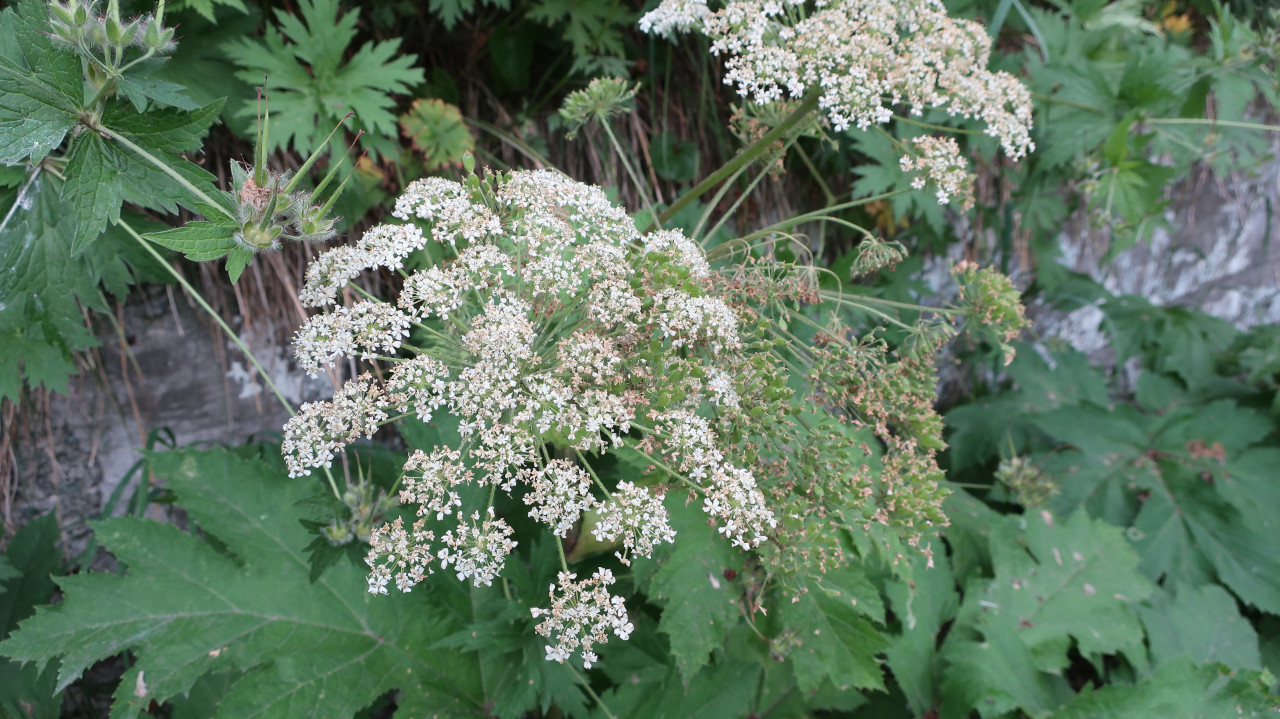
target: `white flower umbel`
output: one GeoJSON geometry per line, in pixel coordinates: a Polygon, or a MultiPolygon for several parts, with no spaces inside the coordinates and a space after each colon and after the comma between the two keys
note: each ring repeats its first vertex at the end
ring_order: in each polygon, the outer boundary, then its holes
{"type": "Polygon", "coordinates": [[[952,138],[925,136],[912,139],[911,144],[915,154],[904,155],[899,161],[903,172],[921,172],[912,181],[912,187],[922,190],[928,183],[936,188],[936,196],[939,204],[948,204],[953,197],[959,197],[962,206],[966,208],[973,203],[970,191],[971,183],[965,160],[961,156],[959,147],[952,138]]]}
{"type": "Polygon", "coordinates": [[[454,512],[463,505],[455,488],[472,481],[472,473],[462,464],[460,452],[437,446],[430,455],[416,449],[410,456],[404,467],[403,487],[398,495],[402,504],[418,504],[417,516],[433,515],[438,522],[454,512]]]}
{"type": "Polygon", "coordinates": [[[476,524],[482,517],[477,511],[471,515],[469,523],[460,523],[458,527],[445,533],[440,540],[446,546],[437,553],[441,568],[448,568],[451,563],[459,581],[471,580],[474,586],[491,586],[505,562],[506,557],[518,544],[509,538],[514,532],[503,519],[492,517],[492,507],[481,524],[476,524]]]}
{"type": "Polygon", "coordinates": [[[298,413],[285,424],[282,451],[290,477],[310,476],[312,468],[330,467],[337,453],[348,444],[361,438],[370,438],[386,418],[381,387],[376,384],[369,374],[349,382],[329,401],[304,403],[298,413]]]}
{"type": "Polygon", "coordinates": [[[640,20],[641,30],[665,36],[691,30],[710,38],[712,54],[726,57],[724,81],[753,103],[766,105],[818,92],[818,104],[833,129],[865,128],[890,122],[897,106],[914,117],[936,108],[954,117],[980,120],[985,126],[985,133],[999,141],[1005,153],[1016,161],[1035,148],[1031,139],[1032,109],[1030,91],[1012,74],[987,71],[992,41],[983,27],[974,22],[949,16],[941,0],[818,0],[815,4],[788,0],[728,0],[718,11],[708,11],[704,1],[666,0],[640,20]]]}
{"type": "MultiPolygon", "coordinates": [[[[467,185],[437,178],[414,182],[396,204],[396,216],[413,224],[375,227],[358,245],[328,250],[308,270],[307,298],[315,306],[339,303],[306,322],[294,342],[302,368],[314,373],[345,358],[373,363],[380,369],[347,383],[330,402],[308,404],[286,427],[283,453],[293,476],[329,466],[347,444],[371,436],[391,412],[438,424],[446,414],[457,420],[458,446],[414,449],[405,465],[398,497],[418,515],[412,530],[399,519],[377,530],[369,557],[371,591],[382,594],[392,585],[406,592],[435,568],[477,585],[492,584],[516,545],[510,525],[494,512],[497,491],[520,494],[531,518],[546,525],[557,541],[573,536],[585,513],[597,510],[596,540],[611,543],[624,563],[676,538],[660,496],[667,487],[643,488],[624,480],[611,490],[592,473],[596,458],[628,446],[662,464],[670,481],[696,493],[728,542],[756,548],[773,525],[743,448],[728,446],[716,431],[731,431],[773,369],[760,349],[758,328],[741,329],[733,283],[714,272],[699,246],[674,230],[641,237],[630,217],[600,190],[547,171],[499,174],[467,185]],[[393,267],[405,274],[403,289],[394,302],[352,298],[364,291],[342,291],[362,268],[393,267]],[[443,243],[444,261],[408,272],[406,257],[429,241],[443,243]]],[[[587,663],[596,660],[592,647],[610,633],[625,638],[631,631],[621,599],[608,594],[613,575],[601,571],[586,581],[564,573],[540,631],[555,638],[547,656],[559,660],[579,651],[587,663]]]]}
{"type": "Polygon", "coordinates": [[[550,526],[553,534],[562,538],[567,536],[583,512],[591,510],[597,504],[590,494],[592,479],[584,470],[567,460],[557,459],[551,461],[539,471],[533,473],[529,480],[532,491],[524,496],[524,502],[531,507],[529,516],[550,526]]]}
{"type": "Polygon", "coordinates": [[[575,582],[577,574],[562,571],[558,575],[556,584],[551,585],[549,595],[551,602],[551,609],[533,608],[531,612],[534,618],[546,617],[536,628],[537,634],[550,639],[555,643],[546,645],[546,659],[562,663],[578,652],[583,661],[584,668],[589,668],[599,659],[594,650],[596,644],[607,643],[610,632],[622,640],[627,640],[634,627],[627,615],[623,599],[610,594],[607,588],[616,582],[610,569],[599,567],[589,579],[575,582]]]}
{"type": "Polygon", "coordinates": [[[598,512],[598,519],[591,531],[596,541],[606,542],[622,541],[623,550],[614,554],[626,565],[630,565],[629,555],[650,557],[654,548],[662,542],[674,543],[676,534],[670,526],[668,513],[662,503],[662,498],[648,489],[624,480],[618,483],[611,497],[598,512]]]}
{"type": "Polygon", "coordinates": [[[392,523],[374,529],[370,539],[371,549],[365,560],[370,568],[368,587],[371,594],[387,594],[387,584],[394,579],[397,589],[407,593],[434,571],[431,566],[435,558],[429,548],[435,537],[432,531],[424,530],[422,520],[414,524],[411,531],[405,531],[401,518],[396,518],[392,523]]]}

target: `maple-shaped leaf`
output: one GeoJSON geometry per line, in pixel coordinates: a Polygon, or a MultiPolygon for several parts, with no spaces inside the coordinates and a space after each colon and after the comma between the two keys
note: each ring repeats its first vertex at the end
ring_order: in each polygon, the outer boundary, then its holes
{"type": "Polygon", "coordinates": [[[1154,591],[1152,585],[1137,570],[1139,559],[1119,529],[1077,513],[1064,522],[1045,511],[1025,517],[1026,530],[1018,542],[992,540],[995,580],[981,592],[965,600],[976,601],[986,610],[978,627],[995,624],[1016,627],[1023,642],[1032,650],[1042,671],[1057,671],[1068,665],[1066,653],[1072,638],[1081,654],[1087,657],[1124,651],[1142,651],[1143,631],[1135,611],[1136,604],[1154,591]]]}
{"type": "Polygon", "coordinates": [[[426,171],[433,172],[445,167],[462,167],[464,155],[474,148],[474,139],[457,107],[436,99],[423,98],[415,101],[408,112],[400,117],[399,124],[403,135],[410,140],[414,148],[422,157],[426,171]]]}
{"type": "Polygon", "coordinates": [[[1144,635],[1135,606],[1153,591],[1153,585],[1137,572],[1138,558],[1119,529],[1078,512],[1065,522],[1046,512],[1009,518],[992,528],[991,543],[994,580],[972,580],[963,606],[942,650],[949,669],[943,683],[943,716],[962,715],[975,707],[984,717],[997,716],[1019,708],[1032,715],[1042,715],[1057,708],[1073,695],[1061,672],[1069,665],[1068,651],[1073,645],[1087,660],[1114,653],[1145,656],[1144,635]]]}
{"type": "Polygon", "coordinates": [[[166,479],[194,525],[221,542],[217,546],[168,524],[131,517],[95,523],[96,538],[127,567],[127,574],[89,573],[59,579],[66,600],[56,607],[42,609],[0,647],[0,653],[18,660],[45,663],[60,657],[58,688],[65,687],[95,662],[128,650],[136,658],[116,693],[112,717],[132,716],[152,702],[187,693],[201,676],[228,671],[239,673],[218,709],[218,717],[349,717],[393,688],[414,696],[430,695],[436,711],[444,716],[480,714],[480,686],[475,664],[429,650],[432,644],[458,628],[448,611],[429,605],[431,593],[417,593],[398,602],[370,595],[360,569],[342,562],[312,584],[304,548],[310,539],[295,503],[312,493],[310,482],[293,480],[260,460],[243,460],[225,450],[162,453],[150,457],[151,469],[166,479]]]}
{"type": "Polygon", "coordinates": [[[1081,507],[1113,524],[1126,527],[1129,540],[1141,556],[1140,571],[1154,581],[1163,578],[1193,586],[1218,579],[1243,600],[1267,612],[1280,612],[1280,562],[1268,548],[1280,540],[1280,524],[1268,510],[1280,496],[1270,479],[1278,452],[1250,446],[1265,436],[1271,426],[1264,416],[1225,399],[1201,405],[1189,404],[1168,408],[1160,414],[1146,414],[1134,407],[1121,404],[1110,410],[1083,404],[1036,416],[1033,422],[1051,436],[1075,447],[1047,457],[1041,468],[1062,477],[1061,491],[1049,506],[1065,512],[1081,507]]]}
{"type": "MultiPolygon", "coordinates": [[[[268,27],[262,39],[239,38],[223,45],[233,62],[243,69],[235,75],[248,83],[260,83],[265,72],[271,92],[268,143],[271,149],[289,147],[305,155],[321,147],[330,130],[350,111],[354,112],[359,126],[369,132],[374,140],[382,138],[380,150],[390,145],[387,139],[396,135],[396,118],[390,110],[396,104],[390,95],[404,93],[424,80],[423,70],[412,67],[417,55],[397,55],[400,39],[364,43],[347,59],[349,49],[356,37],[358,10],[339,15],[338,0],[299,0],[297,16],[278,8],[275,15],[279,28],[268,27]]],[[[257,101],[246,101],[237,116],[251,118],[259,113],[257,101]]]]}
{"type": "Polygon", "coordinates": [[[885,592],[902,626],[900,633],[887,637],[889,646],[885,654],[887,663],[914,713],[923,715],[936,706],[939,695],[938,687],[942,664],[938,653],[937,638],[944,625],[954,617],[959,603],[949,558],[940,551],[934,558],[935,567],[927,568],[922,557],[913,560],[910,581],[903,580],[893,581],[886,586],[885,592]]]}

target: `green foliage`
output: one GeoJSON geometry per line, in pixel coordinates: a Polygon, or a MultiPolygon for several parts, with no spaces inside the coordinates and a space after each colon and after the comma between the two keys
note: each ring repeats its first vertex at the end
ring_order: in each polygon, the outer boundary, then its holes
{"type": "Polygon", "coordinates": [[[529,19],[560,29],[572,48],[574,70],[587,76],[628,76],[627,63],[623,58],[624,46],[621,28],[635,22],[636,15],[624,4],[607,0],[540,0],[528,12],[529,19]]]}
{"type": "MultiPolygon", "coordinates": [[[[36,611],[36,607],[47,603],[52,599],[55,589],[53,576],[62,570],[62,556],[58,548],[60,534],[56,516],[50,513],[27,522],[10,540],[6,552],[0,556],[0,640],[7,638],[17,628],[18,624],[36,611]]],[[[55,719],[60,715],[61,699],[55,695],[55,673],[6,659],[0,659],[0,715],[36,719],[55,719]]]]}
{"type": "MultiPolygon", "coordinates": [[[[0,357],[6,379],[0,385],[0,397],[18,398],[23,383],[60,391],[74,368],[74,352],[92,345],[81,308],[106,309],[100,286],[121,297],[135,278],[153,265],[117,240],[106,245],[98,241],[110,223],[118,222],[123,203],[160,212],[197,209],[196,193],[212,190],[212,175],[177,155],[198,148],[221,106],[220,101],[198,109],[171,85],[152,78],[154,49],[139,56],[107,53],[107,60],[82,48],[71,50],[58,39],[75,28],[52,26],[44,4],[29,0],[0,12],[0,164],[15,165],[20,171],[0,179],[0,259],[9,270],[0,280],[0,335],[6,338],[0,357]],[[82,69],[82,65],[115,73],[106,79],[82,69]]],[[[128,238],[118,231],[107,235],[128,238]]]]}
{"type": "MultiPolygon", "coordinates": [[[[248,83],[259,83],[265,74],[271,89],[271,121],[268,136],[269,149],[292,147],[306,156],[322,148],[330,129],[341,122],[349,111],[355,113],[357,125],[369,133],[368,146],[378,152],[390,152],[395,148],[389,139],[397,136],[393,94],[404,94],[424,80],[423,70],[412,67],[417,58],[413,55],[397,56],[400,39],[364,43],[348,57],[348,49],[355,39],[359,13],[355,9],[339,15],[338,0],[301,0],[297,16],[278,8],[275,14],[277,25],[268,27],[262,39],[239,38],[223,45],[233,62],[242,69],[236,75],[248,83]]],[[[255,117],[260,111],[256,103],[246,102],[237,113],[243,117],[255,117]]]]}
{"type": "Polygon", "coordinates": [[[671,502],[671,524],[682,540],[671,546],[649,583],[648,590],[654,601],[664,608],[658,629],[669,637],[674,663],[686,681],[708,664],[711,653],[723,645],[728,632],[739,618],[740,584],[724,579],[725,570],[735,567],[739,554],[726,545],[706,522],[703,514],[696,505],[688,506],[680,502],[671,502]]]}
{"type": "Polygon", "coordinates": [[[460,715],[475,714],[479,705],[479,676],[474,664],[447,661],[430,647],[458,628],[450,613],[374,600],[365,590],[360,571],[348,563],[335,566],[313,585],[302,547],[309,541],[295,503],[310,493],[306,482],[287,480],[270,466],[220,450],[209,452],[155,454],[151,469],[164,476],[201,532],[220,541],[216,546],[169,525],[141,519],[103,520],[94,527],[100,542],[128,567],[128,575],[82,574],[59,580],[68,599],[55,609],[43,609],[3,645],[6,656],[44,666],[53,655],[61,657],[57,688],[64,688],[94,662],[128,649],[138,657],[116,692],[116,716],[135,712],[151,702],[187,693],[201,676],[230,672],[237,675],[219,704],[219,716],[349,716],[392,688],[432,697],[435,710],[460,715]]]}

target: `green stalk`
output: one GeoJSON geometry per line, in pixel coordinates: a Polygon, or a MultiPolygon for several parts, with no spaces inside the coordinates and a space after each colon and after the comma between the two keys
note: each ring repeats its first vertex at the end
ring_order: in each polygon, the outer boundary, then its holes
{"type": "Polygon", "coordinates": [[[1185,124],[1218,126],[1265,131],[1271,132],[1280,131],[1280,125],[1276,125],[1239,121],[1222,120],[1201,118],[1148,118],[1142,122],[1153,125],[1164,124],[1185,124]]]}
{"type": "Polygon", "coordinates": [[[647,187],[643,180],[636,172],[627,158],[627,154],[616,137],[610,126],[609,122],[606,118],[600,122],[614,150],[617,154],[626,172],[636,187],[641,199],[649,213],[650,217],[656,216],[656,209],[647,191],[647,187]]]}
{"type": "Polygon", "coordinates": [[[748,241],[790,228],[802,223],[813,220],[828,219],[828,213],[835,212],[867,204],[876,201],[889,198],[913,190],[906,188],[833,205],[807,213],[797,215],[756,231],[739,239],[743,241],[748,241]]]}
{"type": "MultiPolygon", "coordinates": [[[[746,199],[751,195],[762,180],[769,174],[771,165],[781,159],[792,144],[788,143],[778,152],[768,157],[764,167],[738,197],[730,207],[727,212],[723,214],[717,222],[705,235],[703,241],[712,237],[732,218],[746,199]]],[[[695,238],[699,232],[695,230],[695,238]]]]}
{"type": "Polygon", "coordinates": [[[819,93],[814,89],[808,93],[798,107],[785,119],[755,143],[741,151],[715,172],[679,198],[660,215],[657,222],[660,228],[681,210],[741,168],[758,159],[773,143],[782,138],[818,107],[819,93]]]}
{"type": "Polygon", "coordinates": [[[295,411],[250,350],[233,330],[225,322],[196,289],[145,239],[122,218],[118,223],[155,261],[168,270],[170,274],[178,283],[221,328],[228,338],[230,338],[243,353],[289,414],[295,416],[295,411]]]}

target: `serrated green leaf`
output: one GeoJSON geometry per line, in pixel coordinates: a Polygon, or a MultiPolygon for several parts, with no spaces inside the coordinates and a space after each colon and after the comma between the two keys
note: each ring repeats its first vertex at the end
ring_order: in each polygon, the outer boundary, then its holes
{"type": "Polygon", "coordinates": [[[66,134],[76,122],[75,111],[83,100],[80,75],[80,60],[73,54],[53,46],[48,36],[47,11],[43,3],[26,0],[0,12],[0,165],[11,165],[26,161],[38,162],[59,146],[66,134]]]}
{"type": "Polygon", "coordinates": [[[938,637],[944,625],[956,615],[959,599],[949,561],[945,554],[939,553],[935,558],[933,568],[926,568],[924,560],[913,561],[912,582],[894,581],[887,585],[885,592],[901,624],[901,632],[888,637],[889,646],[885,653],[887,663],[912,710],[919,717],[936,707],[940,696],[939,686],[942,668],[938,650],[938,637]]]}
{"type": "Polygon", "coordinates": [[[1240,615],[1235,599],[1218,585],[1208,585],[1201,587],[1180,587],[1175,596],[1165,593],[1158,594],[1138,609],[1149,639],[1152,660],[1157,667],[1180,656],[1187,656],[1197,664],[1222,664],[1234,670],[1261,670],[1262,666],[1257,635],[1246,619],[1240,615]]]}
{"type": "Polygon", "coordinates": [[[16,401],[24,380],[32,389],[42,384],[52,391],[64,391],[68,375],[75,372],[73,353],[97,343],[94,336],[85,329],[80,303],[100,307],[98,277],[118,271],[129,272],[118,257],[91,249],[77,258],[71,258],[71,233],[61,201],[61,182],[39,167],[33,170],[20,188],[0,192],[0,207],[14,211],[0,231],[0,265],[10,269],[0,275],[0,391],[16,401]]]}
{"type": "Polygon", "coordinates": [[[807,591],[793,602],[782,602],[777,609],[785,626],[794,633],[795,646],[789,655],[794,665],[798,687],[807,694],[815,691],[828,679],[837,690],[870,689],[883,690],[884,685],[877,656],[890,645],[873,624],[883,622],[884,609],[878,593],[858,567],[847,567],[827,573],[820,581],[810,582],[807,591]]]}
{"type": "Polygon", "coordinates": [[[169,109],[153,110],[143,113],[132,113],[124,106],[116,105],[104,113],[103,124],[138,143],[150,151],[166,153],[181,153],[200,149],[210,126],[217,119],[224,102],[219,100],[202,107],[194,108],[190,111],[169,109]]]}
{"type": "Polygon", "coordinates": [[[146,111],[149,106],[154,107],[153,103],[183,110],[196,110],[199,106],[184,93],[185,86],[153,77],[133,74],[119,76],[116,82],[118,91],[129,100],[139,113],[146,111]]]}
{"type": "Polygon", "coordinates": [[[47,109],[41,109],[24,116],[8,116],[7,112],[0,110],[0,164],[14,165],[23,162],[39,162],[60,145],[66,134],[75,124],[75,118],[68,114],[47,109]]]}
{"type": "Polygon", "coordinates": [[[1154,589],[1137,571],[1138,558],[1118,529],[1078,513],[1065,523],[1043,512],[1007,519],[993,527],[991,543],[994,580],[972,580],[959,616],[941,652],[949,667],[943,681],[943,716],[962,716],[972,708],[988,718],[1020,708],[1033,716],[1046,715],[1071,698],[1071,690],[1060,674],[1069,665],[1068,651],[1073,645],[1087,660],[1118,652],[1145,657],[1144,634],[1133,607],[1154,589]]]}
{"type": "Polygon", "coordinates": [[[947,719],[969,717],[974,709],[984,718],[1001,716],[1020,708],[1032,716],[1043,716],[1064,701],[1070,691],[1061,678],[1038,672],[1030,650],[1011,629],[1001,625],[991,629],[982,641],[970,639],[948,639],[943,650],[948,669],[943,678],[940,718],[947,719]]]}
{"type": "MultiPolygon", "coordinates": [[[[197,212],[201,201],[182,185],[147,161],[124,152],[119,152],[125,159],[120,176],[124,200],[144,208],[177,215],[179,206],[197,212]]],[[[223,205],[223,212],[230,214],[231,208],[224,195],[216,187],[216,178],[204,169],[179,157],[170,155],[161,159],[167,162],[170,168],[192,185],[223,205]]]]}
{"type": "Polygon", "coordinates": [[[237,282],[243,271],[252,261],[254,257],[254,253],[246,248],[236,245],[227,254],[226,270],[230,280],[233,284],[237,282]]]}
{"type": "Polygon", "coordinates": [[[663,609],[658,630],[670,637],[671,650],[682,677],[688,680],[707,664],[711,652],[722,645],[728,629],[739,620],[740,585],[725,579],[724,570],[740,566],[742,560],[737,551],[710,526],[696,502],[686,505],[677,493],[669,493],[666,504],[671,515],[671,524],[677,533],[677,541],[666,550],[660,565],[649,583],[650,597],[663,609]]]}
{"type": "Polygon", "coordinates": [[[1273,716],[1280,707],[1280,700],[1270,694],[1256,672],[1232,673],[1217,665],[1194,666],[1189,659],[1181,658],[1164,664],[1153,675],[1135,685],[1118,685],[1105,687],[1092,694],[1083,694],[1054,715],[1055,719],[1110,719],[1116,717],[1127,719],[1166,719],[1173,717],[1192,719],[1218,719],[1228,717],[1250,717],[1273,716]]]}
{"type": "Polygon", "coordinates": [[[86,134],[77,143],[68,161],[61,199],[71,214],[65,221],[70,222],[72,229],[72,254],[78,254],[102,233],[108,221],[118,221],[122,194],[118,166],[113,153],[98,134],[86,134]]]}
{"type": "Polygon", "coordinates": [[[55,46],[52,41],[46,4],[37,0],[22,0],[0,14],[0,112],[8,111],[18,116],[45,116],[41,113],[63,113],[73,115],[84,103],[84,83],[79,57],[69,50],[55,46]]]}
{"type": "Polygon", "coordinates": [[[754,696],[760,681],[760,665],[743,662],[727,662],[705,666],[692,676],[683,678],[674,666],[661,683],[624,683],[602,697],[607,705],[620,716],[647,717],[654,719],[714,719],[749,716],[754,696]]]}
{"type": "Polygon", "coordinates": [[[1025,518],[1024,547],[992,540],[995,580],[976,598],[965,599],[985,602],[984,625],[999,624],[1014,630],[1032,652],[1041,671],[1058,671],[1066,666],[1070,637],[1085,657],[1122,652],[1141,652],[1143,633],[1133,607],[1153,591],[1153,586],[1137,572],[1138,558],[1119,529],[1077,513],[1064,522],[1043,511],[1025,518]]]}
{"type": "Polygon", "coordinates": [[[235,669],[246,672],[229,690],[217,716],[328,717],[349,716],[392,688],[435,695],[440,710],[478,711],[480,702],[473,664],[445,660],[427,648],[455,629],[446,612],[368,594],[361,570],[345,563],[333,568],[313,586],[308,579],[308,564],[302,548],[310,538],[299,524],[295,503],[312,491],[307,480],[288,480],[282,472],[256,460],[242,460],[223,450],[207,452],[175,452],[152,455],[151,469],[165,478],[194,523],[221,542],[226,552],[164,523],[128,518],[97,523],[98,538],[129,569],[126,576],[90,573],[62,579],[66,600],[55,610],[42,610],[0,647],[0,652],[24,662],[63,658],[58,684],[64,687],[95,661],[130,648],[137,659],[117,691],[115,713],[119,716],[188,690],[199,676],[235,669]]]}
{"type": "MultiPolygon", "coordinates": [[[[19,622],[32,614],[37,606],[49,603],[56,589],[52,576],[62,568],[62,557],[58,547],[60,531],[55,514],[50,512],[27,523],[8,541],[7,556],[0,554],[0,639],[6,638],[17,626],[19,622]]],[[[0,659],[0,714],[31,719],[57,719],[63,702],[54,694],[56,675],[53,671],[39,672],[35,666],[24,666],[6,659],[0,659]]]]}
{"type": "Polygon", "coordinates": [[[233,239],[235,231],[234,227],[224,224],[206,221],[194,221],[180,227],[158,232],[148,233],[145,238],[172,250],[184,253],[191,261],[207,261],[224,257],[238,246],[233,239]]]}

